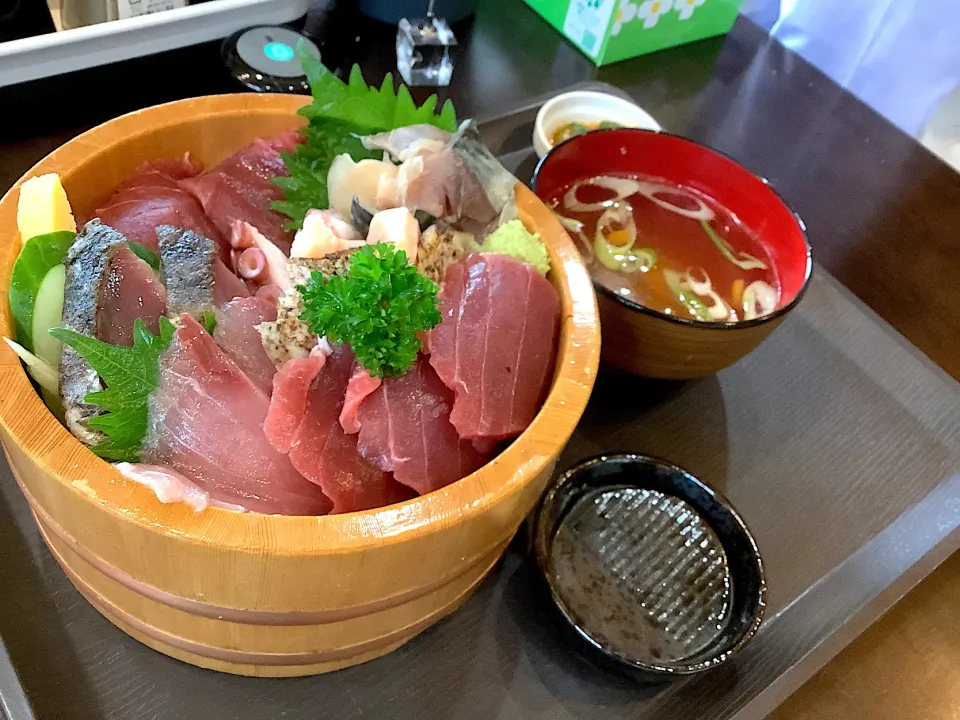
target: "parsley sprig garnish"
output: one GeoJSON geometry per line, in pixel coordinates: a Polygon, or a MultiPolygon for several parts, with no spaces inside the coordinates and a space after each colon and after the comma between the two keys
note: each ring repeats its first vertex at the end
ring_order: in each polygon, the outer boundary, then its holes
{"type": "Polygon", "coordinates": [[[452,132],[457,126],[453,104],[448,100],[437,114],[437,96],[432,96],[420,107],[416,106],[407,88],[403,84],[395,93],[391,74],[387,74],[380,88],[367,86],[358,67],[354,65],[346,84],[327,70],[318,59],[299,44],[297,53],[312,90],[313,102],[299,110],[299,114],[307,118],[310,124],[302,131],[304,140],[294,152],[281,153],[290,176],[274,178],[273,182],[284,190],[285,199],[273,203],[273,209],[290,217],[287,229],[300,229],[306,212],[311,208],[324,209],[328,207],[327,175],[331,164],[338,154],[347,153],[356,161],[380,156],[381,152],[366,150],[359,137],[416,124],[430,124],[452,132]]]}
{"type": "Polygon", "coordinates": [[[317,335],[326,336],[332,343],[348,343],[357,359],[373,377],[396,377],[404,374],[414,363],[421,346],[418,333],[435,327],[442,319],[437,307],[438,286],[409,264],[404,250],[396,251],[392,245],[380,243],[363,247],[352,253],[346,276],[334,276],[327,280],[319,273],[313,272],[307,286],[299,286],[304,299],[304,308],[300,317],[317,335]]]}
{"type": "Polygon", "coordinates": [[[138,463],[142,443],[146,435],[148,418],[148,397],[158,384],[159,357],[169,346],[175,331],[174,323],[162,316],[159,321],[159,335],[153,335],[139,318],[134,321],[133,347],[112,345],[65,328],[51,328],[50,334],[72,348],[90,364],[104,382],[107,388],[86,395],[84,401],[98,406],[106,412],[90,420],[88,425],[106,435],[107,439],[92,448],[93,452],[106,459],[138,463]]]}

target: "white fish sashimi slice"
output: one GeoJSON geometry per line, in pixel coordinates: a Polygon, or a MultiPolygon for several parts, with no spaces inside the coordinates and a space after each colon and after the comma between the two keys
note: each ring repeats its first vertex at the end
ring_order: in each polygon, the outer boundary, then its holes
{"type": "Polygon", "coordinates": [[[170,468],[158,465],[118,462],[113,465],[123,476],[152,490],[160,501],[165,504],[183,502],[199,513],[211,506],[238,512],[247,512],[242,505],[213,500],[210,495],[181,474],[170,468]]]}
{"type": "Polygon", "coordinates": [[[385,177],[387,181],[396,178],[399,168],[392,163],[378,160],[366,159],[356,162],[347,154],[341,154],[335,158],[329,169],[327,181],[329,203],[330,207],[344,217],[350,217],[352,200],[355,195],[366,209],[377,209],[378,190],[385,177]]]}
{"type": "Polygon", "coordinates": [[[515,189],[517,180],[491,153],[481,139],[476,122],[471,119],[463,122],[451,139],[450,147],[479,182],[498,216],[506,213],[510,216],[515,216],[515,211],[511,211],[511,206],[515,206],[515,189]]]}
{"type": "Polygon", "coordinates": [[[328,210],[309,210],[305,218],[303,228],[297,232],[291,248],[291,258],[321,258],[334,253],[359,247],[366,243],[360,234],[339,212],[328,210]]]}
{"type": "Polygon", "coordinates": [[[413,210],[422,210],[454,227],[482,237],[504,220],[516,217],[515,187],[517,181],[490,153],[480,138],[474,122],[466,121],[441,150],[407,158],[400,167],[397,177],[397,197],[403,205],[413,210]]]}
{"type": "Polygon", "coordinates": [[[367,244],[375,244],[380,242],[393,244],[397,250],[402,250],[407,254],[408,263],[412,264],[416,262],[420,238],[419,225],[412,212],[406,208],[395,208],[378,212],[373,218],[367,238],[367,244]]]}
{"type": "Polygon", "coordinates": [[[366,149],[377,149],[385,151],[400,162],[404,162],[410,158],[436,152],[442,151],[449,141],[451,137],[450,133],[428,124],[420,124],[395,129],[391,131],[361,138],[366,149]]]}

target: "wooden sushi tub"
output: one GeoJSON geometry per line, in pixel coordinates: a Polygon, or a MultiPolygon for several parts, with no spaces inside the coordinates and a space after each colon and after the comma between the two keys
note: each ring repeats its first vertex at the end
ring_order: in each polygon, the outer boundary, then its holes
{"type": "MultiPolygon", "coordinates": [[[[595,378],[600,345],[596,303],[589,277],[565,231],[528,189],[518,185],[517,194],[523,223],[542,234],[554,262],[551,277],[561,296],[562,324],[554,383],[545,404],[531,426],[496,459],[466,478],[429,495],[379,510],[325,517],[290,517],[235,513],[210,507],[199,515],[184,504],[162,505],[149,489],[127,480],[79,443],[45,408],[11,349],[0,350],[0,441],[48,546],[78,590],[111,622],[152,648],[195,665],[250,676],[290,676],[320,673],[363,662],[390,652],[461,605],[495,563],[521,522],[533,507],[585,407],[595,378]]],[[[255,138],[298,127],[303,122],[295,113],[304,98],[246,94],[193,99],[155,107],[110,121],[65,144],[34,167],[25,177],[58,172],[77,215],[91,211],[142,161],[187,152],[208,167],[255,138]]],[[[20,243],[15,227],[19,182],[0,202],[0,279],[4,298],[20,243]]],[[[4,302],[0,333],[12,334],[9,308],[4,302]]]]}

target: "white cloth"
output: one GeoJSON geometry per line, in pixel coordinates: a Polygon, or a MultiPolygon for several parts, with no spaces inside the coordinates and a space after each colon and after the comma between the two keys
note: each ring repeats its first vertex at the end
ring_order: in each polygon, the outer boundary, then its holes
{"type": "Polygon", "coordinates": [[[960,84],[960,0],[747,0],[742,11],[764,27],[776,38],[909,134],[918,136],[928,118],[951,91],[960,84]]]}

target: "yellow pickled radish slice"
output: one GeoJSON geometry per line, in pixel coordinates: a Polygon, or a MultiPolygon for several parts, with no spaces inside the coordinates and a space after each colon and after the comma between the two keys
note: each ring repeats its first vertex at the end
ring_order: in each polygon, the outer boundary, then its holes
{"type": "Polygon", "coordinates": [[[76,232],[76,224],[65,191],[57,174],[52,173],[28,179],[21,185],[17,213],[17,223],[22,243],[33,237],[59,231],[67,231],[76,232]]]}

